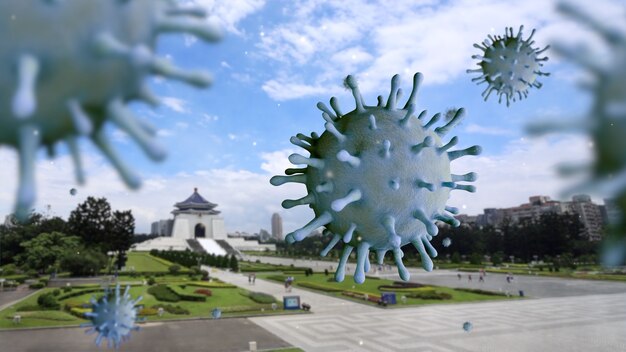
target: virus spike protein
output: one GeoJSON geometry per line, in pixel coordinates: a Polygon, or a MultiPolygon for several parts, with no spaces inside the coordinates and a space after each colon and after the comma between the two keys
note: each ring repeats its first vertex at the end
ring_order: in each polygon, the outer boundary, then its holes
{"type": "Polygon", "coordinates": [[[478,60],[479,69],[468,69],[466,73],[477,73],[481,75],[471,80],[479,84],[487,83],[488,87],[482,92],[485,102],[492,92],[496,91],[499,97],[498,103],[502,103],[502,97],[505,96],[507,106],[513,101],[527,97],[529,87],[541,88],[542,84],[536,81],[537,76],[548,76],[549,74],[540,70],[547,58],[538,56],[549,48],[549,45],[540,50],[531,46],[535,43],[531,39],[535,32],[534,28],[528,39],[522,40],[523,26],[520,26],[518,34],[514,35],[513,28],[506,28],[504,36],[490,36],[482,43],[473,46],[482,51],[482,55],[475,55],[471,57],[478,60]]]}
{"type": "Polygon", "coordinates": [[[159,101],[146,89],[144,81],[152,73],[204,88],[211,82],[210,76],[202,72],[188,72],[175,67],[166,60],[156,57],[153,52],[157,37],[163,32],[179,32],[193,34],[206,41],[217,41],[221,34],[213,25],[202,19],[207,16],[200,8],[178,7],[175,1],[163,0],[92,0],[88,1],[4,0],[0,4],[0,29],[1,37],[0,55],[0,144],[18,149],[20,175],[15,210],[16,219],[26,219],[36,199],[34,170],[37,150],[42,145],[52,150],[57,142],[66,141],[77,169],[76,176],[78,183],[85,181],[75,139],[80,136],[87,136],[96,144],[113,164],[129,187],[136,188],[140,186],[140,180],[109,146],[110,137],[104,134],[106,122],[110,121],[129,134],[152,160],[162,160],[166,153],[156,142],[154,128],[132,115],[125,105],[130,100],[140,100],[153,105],[159,101]]]}
{"type": "Polygon", "coordinates": [[[584,132],[593,143],[594,161],[589,164],[566,164],[560,166],[560,173],[564,176],[587,174],[585,180],[565,191],[563,195],[571,195],[575,193],[594,193],[611,199],[619,215],[609,219],[610,223],[608,234],[604,239],[602,256],[604,264],[608,266],[618,266],[626,264],[626,141],[624,137],[626,133],[626,33],[616,28],[610,28],[602,20],[587,13],[577,6],[568,2],[559,2],[557,7],[558,11],[576,21],[583,26],[595,32],[598,38],[606,45],[607,51],[600,55],[582,45],[572,47],[556,42],[554,46],[555,50],[565,58],[579,65],[590,73],[591,83],[587,85],[594,98],[590,110],[585,118],[577,118],[568,120],[539,122],[527,127],[527,131],[533,135],[542,135],[557,132],[584,132]]]}
{"type": "Polygon", "coordinates": [[[305,183],[308,193],[304,198],[282,202],[285,208],[306,204],[312,208],[317,216],[305,226],[287,235],[286,240],[290,243],[301,240],[321,225],[326,227],[325,234],[333,236],[331,242],[320,254],[324,256],[340,241],[344,242],[343,251],[335,276],[337,281],[343,281],[348,256],[356,248],[358,262],[354,278],[355,282],[362,283],[369,268],[369,250],[376,251],[380,262],[387,251],[391,251],[402,279],[407,281],[410,275],[402,263],[402,246],[412,244],[418,249],[425,270],[432,270],[432,259],[438,254],[429,242],[438,231],[435,221],[444,221],[458,227],[459,223],[450,213],[457,209],[445,206],[451,191],[456,189],[474,191],[474,187],[458,184],[459,181],[474,181],[477,174],[451,175],[450,164],[452,160],[465,155],[478,155],[481,147],[474,146],[465,150],[446,152],[458,142],[455,136],[447,144],[442,141],[443,136],[463,118],[464,109],[457,111],[454,120],[434,130],[424,127],[420,118],[426,116],[425,110],[416,118],[412,114],[415,109],[415,100],[423,76],[418,72],[414,77],[412,91],[404,108],[398,109],[399,75],[393,76],[391,92],[386,102],[380,98],[377,106],[364,105],[355,77],[349,76],[344,80],[354,96],[357,109],[342,115],[334,97],[330,100],[336,115],[322,103],[318,104],[326,122],[326,131],[320,136],[306,137],[299,134],[290,140],[310,152],[310,158],[292,154],[289,161],[307,168],[292,168],[285,171],[289,176],[275,176],[269,181],[276,186],[289,182],[305,183]]]}

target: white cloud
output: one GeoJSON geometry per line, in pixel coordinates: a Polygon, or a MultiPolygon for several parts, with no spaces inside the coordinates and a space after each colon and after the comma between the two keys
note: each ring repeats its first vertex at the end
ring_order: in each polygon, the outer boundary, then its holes
{"type": "MultiPolygon", "coordinates": [[[[425,74],[424,84],[442,84],[466,74],[465,70],[475,65],[470,56],[480,53],[472,45],[484,40],[488,34],[503,34],[505,27],[525,24],[525,38],[533,27],[538,29],[534,39],[537,47],[543,47],[555,38],[576,38],[585,30],[574,22],[555,12],[555,0],[515,2],[496,0],[472,0],[397,2],[392,6],[385,0],[367,1],[354,0],[338,1],[319,1],[288,4],[284,12],[290,16],[288,20],[272,27],[266,27],[258,45],[260,56],[280,62],[273,79],[267,80],[261,87],[274,100],[284,100],[316,95],[334,89],[346,74],[359,75],[362,92],[367,93],[376,87],[387,85],[390,77],[395,73],[404,73],[406,82],[417,71],[425,74]],[[317,73],[298,76],[304,70],[317,73]]],[[[616,11],[618,0],[601,0],[592,6],[604,9],[595,11],[608,23],[624,23],[622,13],[616,11]]]]}
{"type": "Polygon", "coordinates": [[[240,21],[263,8],[265,4],[265,0],[230,0],[226,1],[214,0],[195,0],[190,3],[194,3],[206,9],[210,16],[210,20],[214,21],[219,24],[221,28],[241,36],[244,33],[237,26],[240,21]]]}
{"type": "Polygon", "coordinates": [[[462,174],[472,171],[477,172],[479,176],[478,180],[473,184],[477,187],[477,193],[470,193],[462,191],[453,191],[449,204],[459,207],[466,205],[464,213],[473,214],[482,213],[484,208],[514,206],[527,202],[530,195],[547,195],[553,198],[558,199],[565,188],[576,184],[576,180],[568,180],[558,177],[556,170],[556,166],[563,162],[582,163],[591,161],[591,151],[589,141],[582,137],[570,137],[561,138],[549,138],[531,139],[523,138],[509,143],[502,153],[494,154],[487,151],[484,156],[474,157],[464,157],[452,163],[452,169],[454,174],[462,174]]]}
{"type": "MultiPolygon", "coordinates": [[[[261,227],[269,230],[271,214],[278,211],[283,218],[285,231],[292,231],[309,221],[313,214],[309,207],[298,207],[285,211],[280,205],[282,200],[288,198],[292,199],[302,197],[306,192],[305,187],[299,184],[288,184],[278,187],[270,185],[269,178],[276,174],[284,174],[283,164],[287,163],[285,155],[290,151],[278,151],[261,155],[263,172],[257,173],[244,170],[228,169],[197,170],[175,174],[170,176],[156,175],[143,175],[143,187],[137,191],[131,191],[126,188],[113,168],[99,156],[83,155],[85,167],[87,171],[87,182],[85,186],[77,186],[73,178],[73,166],[69,157],[59,157],[53,164],[46,160],[39,161],[37,167],[37,202],[35,207],[39,211],[43,211],[47,204],[51,204],[51,214],[66,218],[73,209],[88,196],[106,197],[114,209],[122,210],[131,209],[136,220],[136,232],[148,232],[152,221],[170,218],[174,203],[185,199],[192,193],[194,187],[198,187],[201,194],[210,201],[218,204],[218,209],[225,220],[227,231],[243,230],[256,233],[261,227]],[[71,196],[69,192],[72,187],[78,190],[77,196],[71,196]]],[[[0,214],[7,214],[12,211],[17,184],[15,176],[16,160],[14,153],[0,149],[0,163],[5,166],[0,169],[0,179],[5,180],[0,191],[0,214]]]]}
{"type": "Polygon", "coordinates": [[[482,126],[475,124],[470,124],[465,128],[465,132],[468,133],[481,134],[499,136],[510,136],[515,134],[513,131],[508,129],[495,127],[488,127],[482,126]]]}
{"type": "Polygon", "coordinates": [[[188,113],[189,111],[187,108],[188,102],[184,100],[179,98],[173,97],[163,96],[165,97],[160,97],[161,102],[167,107],[172,110],[179,113],[188,113]]]}

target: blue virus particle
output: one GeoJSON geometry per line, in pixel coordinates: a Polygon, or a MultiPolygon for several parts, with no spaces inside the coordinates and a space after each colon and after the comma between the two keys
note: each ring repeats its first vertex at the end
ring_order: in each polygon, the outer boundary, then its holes
{"type": "Polygon", "coordinates": [[[451,245],[452,241],[449,237],[447,237],[442,240],[442,245],[445,247],[449,247],[451,245]]]}
{"type": "Polygon", "coordinates": [[[471,322],[467,321],[468,322],[464,322],[463,326],[463,330],[467,332],[470,332],[473,328],[473,324],[471,322]]]}
{"type": "Polygon", "coordinates": [[[480,44],[474,44],[475,47],[483,51],[482,55],[475,55],[471,57],[480,61],[476,64],[481,68],[467,70],[468,73],[477,73],[481,75],[471,80],[480,84],[487,82],[488,87],[482,92],[485,102],[492,92],[496,91],[499,96],[499,104],[505,96],[507,106],[513,101],[527,97],[529,87],[541,88],[542,84],[536,80],[538,76],[548,76],[549,74],[540,70],[548,57],[538,57],[550,47],[548,46],[540,50],[533,47],[534,42],[532,38],[535,32],[534,28],[526,41],[522,39],[523,26],[520,26],[518,34],[514,36],[512,28],[506,28],[504,36],[497,36],[488,35],[488,39],[480,44]]]}
{"type": "Polygon", "coordinates": [[[217,319],[221,318],[222,310],[218,308],[214,308],[211,313],[213,319],[217,319]]]}
{"type": "Polygon", "coordinates": [[[558,121],[548,121],[531,125],[527,129],[533,136],[556,132],[582,132],[592,140],[594,158],[591,164],[563,164],[559,166],[559,173],[563,176],[584,175],[586,180],[564,191],[565,195],[577,192],[589,192],[612,198],[621,216],[610,224],[610,233],[603,246],[603,261],[606,266],[626,265],[626,137],[626,72],[626,33],[606,26],[602,20],[594,18],[576,6],[566,2],[560,2],[557,9],[563,14],[594,31],[599,41],[607,50],[602,54],[595,53],[584,45],[571,47],[558,43],[554,43],[555,50],[564,57],[578,64],[589,73],[590,81],[586,82],[586,91],[592,93],[591,110],[582,118],[558,121]]]}
{"type": "Polygon", "coordinates": [[[129,293],[130,286],[127,286],[122,296],[120,295],[120,285],[118,284],[113,292],[107,289],[104,296],[98,300],[91,298],[92,312],[85,313],[85,317],[91,320],[91,323],[83,325],[92,327],[85,332],[91,334],[97,333],[95,344],[99,347],[103,339],[107,339],[107,346],[112,347],[119,348],[121,342],[129,339],[132,331],[140,329],[135,325],[138,310],[136,305],[142,298],[132,299],[129,293]]]}
{"type": "Polygon", "coordinates": [[[185,82],[202,88],[210,84],[211,78],[207,73],[186,71],[172,65],[168,60],[155,56],[154,50],[157,38],[161,33],[182,32],[192,34],[204,40],[217,41],[221,34],[216,27],[202,19],[207,16],[200,8],[179,7],[174,0],[92,0],[88,1],[6,0],[0,2],[0,109],[0,144],[17,149],[19,164],[19,178],[15,209],[16,218],[26,219],[36,199],[35,180],[35,161],[39,147],[46,146],[49,157],[54,157],[57,144],[64,141],[74,161],[78,184],[85,183],[77,141],[78,137],[87,136],[110,161],[128,187],[135,189],[140,186],[140,179],[120,158],[112,148],[104,127],[110,122],[128,134],[152,160],[159,161],[166,156],[165,150],[156,142],[156,129],[145,121],[134,116],[127,106],[128,102],[135,100],[157,105],[160,101],[147,89],[146,80],[152,74],[185,82]]]}
{"type": "Polygon", "coordinates": [[[283,201],[282,206],[287,209],[299,205],[309,204],[315,213],[315,218],[302,228],[285,236],[288,243],[302,240],[318,227],[326,226],[325,234],[333,236],[331,242],[320,254],[324,257],[341,239],[345,244],[334,278],[340,282],[344,280],[346,261],[356,246],[357,263],[353,280],[359,284],[365,281],[365,273],[370,269],[369,250],[376,251],[378,262],[382,264],[386,252],[391,250],[401,278],[408,281],[409,273],[402,263],[403,252],[400,247],[410,243],[415,246],[420,254],[423,268],[429,272],[434,267],[431,258],[438,254],[429,241],[438,233],[437,220],[456,226],[460,223],[453,216],[459,210],[445,205],[451,190],[475,191],[475,187],[458,183],[462,181],[474,181],[477,176],[472,172],[462,175],[450,175],[450,162],[465,155],[477,155],[482,151],[478,145],[461,150],[449,151],[459,142],[456,136],[445,143],[441,140],[463,119],[466,110],[458,109],[453,118],[441,127],[433,128],[440,118],[439,112],[427,120],[425,109],[415,117],[417,92],[422,79],[422,73],[416,73],[413,80],[413,88],[405,106],[399,109],[396,104],[400,95],[399,74],[391,79],[391,91],[386,103],[381,95],[376,106],[365,106],[354,76],[348,76],[345,82],[352,92],[356,103],[356,109],[346,114],[342,113],[334,96],[330,101],[332,112],[323,102],[317,104],[325,121],[325,132],[320,136],[313,132],[310,137],[300,134],[291,138],[292,143],[310,152],[310,158],[296,153],[289,156],[291,163],[307,165],[303,168],[290,168],[284,172],[289,176],[273,176],[269,182],[276,186],[289,182],[304,183],[309,193],[301,199],[283,201]]]}

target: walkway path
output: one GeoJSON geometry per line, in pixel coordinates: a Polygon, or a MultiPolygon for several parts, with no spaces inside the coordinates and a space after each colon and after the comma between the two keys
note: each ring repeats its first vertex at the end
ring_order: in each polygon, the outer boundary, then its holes
{"type": "MultiPolygon", "coordinates": [[[[470,304],[438,305],[398,309],[381,309],[294,288],[291,294],[300,295],[303,301],[311,304],[314,314],[304,315],[250,318],[250,320],[292,344],[308,351],[459,351],[463,352],[476,351],[582,351],[626,351],[626,293],[477,303],[470,304]],[[473,324],[473,329],[466,333],[462,327],[467,320],[473,324]]],[[[282,297],[285,289],[282,285],[258,279],[252,289],[282,297]]],[[[247,276],[219,271],[213,274],[221,279],[244,287],[248,287],[247,276]]]]}
{"type": "MultiPolygon", "coordinates": [[[[495,291],[509,292],[517,296],[519,290],[523,290],[527,296],[538,298],[575,296],[599,294],[626,293],[626,282],[570,279],[521,275],[516,275],[512,283],[507,284],[505,274],[498,274],[488,273],[484,283],[478,283],[478,273],[462,273],[462,280],[457,279],[458,272],[450,270],[436,270],[432,272],[426,272],[420,268],[408,268],[411,274],[411,281],[420,283],[450,287],[478,288],[495,291]],[[468,282],[468,274],[472,275],[472,282],[468,282]]],[[[257,257],[249,256],[250,260],[259,260],[264,263],[290,265],[305,267],[310,267],[316,270],[335,268],[337,263],[313,260],[295,260],[288,258],[278,258],[258,256],[257,257]]],[[[393,265],[391,269],[373,275],[392,280],[400,280],[396,269],[393,265]]],[[[349,269],[354,270],[355,264],[348,264],[349,269]]]]}

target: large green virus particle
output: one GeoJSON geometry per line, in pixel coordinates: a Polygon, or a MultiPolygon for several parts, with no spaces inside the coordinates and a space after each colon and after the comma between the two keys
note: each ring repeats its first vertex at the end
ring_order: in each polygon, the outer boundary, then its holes
{"type": "Polygon", "coordinates": [[[137,100],[156,105],[159,100],[148,91],[145,80],[152,74],[179,80],[200,87],[206,86],[212,81],[207,73],[184,71],[174,66],[167,60],[154,56],[155,39],[162,33],[177,32],[189,33],[208,41],[217,41],[220,36],[219,30],[203,19],[207,16],[202,9],[178,6],[175,1],[161,0],[97,0],[81,1],[27,0],[2,0],[0,6],[0,144],[16,148],[19,158],[19,180],[15,210],[17,219],[25,219],[35,201],[35,167],[36,153],[40,146],[46,146],[50,156],[54,156],[57,142],[65,142],[74,161],[77,181],[83,184],[84,178],[77,143],[77,137],[88,136],[114,166],[130,188],[140,187],[140,178],[126,166],[111,147],[109,138],[105,133],[105,125],[110,121],[133,138],[152,160],[162,160],[166,152],[155,140],[156,130],[146,122],[135,117],[127,107],[129,101],[137,100]]]}
{"type": "Polygon", "coordinates": [[[586,83],[587,91],[592,93],[593,99],[590,112],[583,119],[540,123],[528,127],[530,134],[541,134],[570,131],[583,132],[592,139],[594,157],[591,164],[566,164],[559,167],[560,173],[565,176],[579,174],[586,174],[586,180],[564,192],[570,194],[577,192],[590,192],[613,198],[621,216],[612,226],[612,234],[608,239],[605,254],[605,263],[611,265],[623,265],[626,259],[626,78],[626,34],[606,26],[603,21],[592,17],[573,5],[563,2],[558,5],[559,11],[595,31],[597,35],[606,46],[608,55],[598,55],[582,45],[573,48],[558,44],[554,45],[556,51],[566,58],[575,62],[590,73],[591,81],[586,83]]]}
{"type": "Polygon", "coordinates": [[[489,36],[482,44],[474,44],[475,47],[483,51],[482,55],[475,55],[471,58],[480,60],[477,64],[481,68],[467,70],[468,73],[480,73],[479,77],[473,78],[472,81],[481,84],[486,82],[489,86],[482,92],[485,102],[492,92],[496,91],[499,96],[498,102],[502,103],[502,96],[506,97],[506,103],[508,107],[511,101],[520,100],[527,97],[529,87],[541,88],[542,84],[536,80],[537,76],[548,76],[549,74],[540,70],[547,58],[538,56],[549,48],[549,45],[540,50],[533,47],[534,42],[532,38],[535,32],[534,28],[526,41],[522,39],[523,26],[520,26],[518,34],[513,35],[513,28],[506,28],[504,36],[489,36]]]}
{"type": "Polygon", "coordinates": [[[415,117],[416,106],[415,102],[422,75],[415,73],[412,91],[405,106],[401,109],[396,106],[401,93],[398,74],[391,79],[391,90],[387,103],[380,95],[376,106],[365,106],[354,76],[347,76],[345,83],[351,90],[356,103],[356,109],[346,114],[342,113],[334,96],[330,101],[332,111],[323,103],[317,104],[325,121],[325,132],[320,136],[314,133],[310,137],[300,134],[290,139],[292,143],[310,152],[310,158],[296,153],[289,156],[291,163],[306,165],[306,167],[286,169],[287,176],[275,176],[269,181],[276,186],[289,182],[305,183],[308,193],[305,197],[295,200],[285,200],[282,204],[285,209],[309,203],[317,216],[304,227],[287,235],[285,240],[291,243],[302,240],[318,227],[325,226],[327,234],[333,234],[332,242],[320,253],[324,257],[341,239],[345,244],[335,276],[336,281],[343,281],[347,259],[356,246],[357,264],[354,276],[355,282],[362,283],[370,267],[369,250],[376,251],[378,262],[382,264],[386,251],[392,251],[401,278],[408,281],[409,273],[402,263],[403,254],[401,247],[409,243],[416,247],[421,257],[423,269],[430,271],[434,267],[431,258],[438,254],[429,241],[438,233],[437,220],[456,226],[460,223],[453,216],[459,210],[445,206],[451,190],[476,191],[473,186],[460,184],[459,181],[474,181],[477,174],[450,175],[450,161],[466,155],[478,155],[481,150],[478,145],[462,150],[448,151],[457,144],[458,138],[453,136],[446,144],[442,140],[463,118],[465,110],[459,108],[451,120],[441,127],[432,128],[440,118],[440,113],[427,120],[425,110],[415,117]]]}

